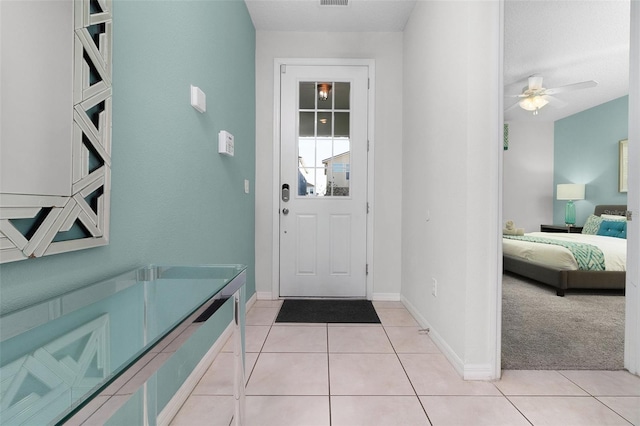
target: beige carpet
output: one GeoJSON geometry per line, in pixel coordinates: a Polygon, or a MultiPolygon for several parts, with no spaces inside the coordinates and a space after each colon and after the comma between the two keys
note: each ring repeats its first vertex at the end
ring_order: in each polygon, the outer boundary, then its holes
{"type": "Polygon", "coordinates": [[[502,369],[540,369],[575,370],[582,369],[605,370],[618,370],[623,368],[624,326],[624,296],[620,293],[600,293],[570,292],[564,297],[557,297],[554,289],[527,279],[506,273],[503,277],[502,353],[502,369]]]}

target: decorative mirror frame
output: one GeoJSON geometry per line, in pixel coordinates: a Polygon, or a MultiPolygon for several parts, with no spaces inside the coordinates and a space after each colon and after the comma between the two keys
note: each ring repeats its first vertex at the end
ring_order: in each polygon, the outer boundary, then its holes
{"type": "Polygon", "coordinates": [[[0,263],[4,263],[106,245],[109,241],[111,166],[112,74],[112,0],[66,0],[73,2],[74,26],[73,60],[73,95],[72,184],[69,192],[72,196],[57,196],[33,194],[0,194],[0,263]],[[74,227],[82,229],[82,235],[56,239],[57,234],[70,231],[74,227]],[[27,234],[16,226],[16,220],[31,220],[33,224],[27,234]]]}
{"type": "Polygon", "coordinates": [[[628,170],[628,140],[627,139],[619,141],[619,192],[628,192],[627,182],[628,170]]]}

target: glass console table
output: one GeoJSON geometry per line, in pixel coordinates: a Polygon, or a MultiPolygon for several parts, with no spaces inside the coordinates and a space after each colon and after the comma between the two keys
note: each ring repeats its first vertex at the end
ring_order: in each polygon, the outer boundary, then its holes
{"type": "Polygon", "coordinates": [[[187,377],[221,335],[233,333],[234,355],[234,424],[243,424],[244,400],[244,330],[246,267],[242,265],[172,266],[150,265],[130,271],[112,278],[0,317],[0,401],[2,409],[0,422],[7,425],[34,424],[81,424],[85,421],[94,424],[147,424],[168,423],[172,417],[159,418],[187,377]]]}

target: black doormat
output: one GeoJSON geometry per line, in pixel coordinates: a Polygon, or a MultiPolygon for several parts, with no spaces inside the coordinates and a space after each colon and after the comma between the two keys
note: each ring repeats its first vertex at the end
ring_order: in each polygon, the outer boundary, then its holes
{"type": "Polygon", "coordinates": [[[331,300],[287,299],[283,303],[275,322],[316,323],[380,323],[380,320],[371,302],[367,300],[331,300]]]}

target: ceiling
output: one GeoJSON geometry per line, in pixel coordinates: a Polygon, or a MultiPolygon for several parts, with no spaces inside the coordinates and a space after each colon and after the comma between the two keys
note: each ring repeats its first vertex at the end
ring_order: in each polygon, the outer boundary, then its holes
{"type": "MultiPolygon", "coordinates": [[[[518,107],[505,112],[505,121],[554,121],[628,94],[630,7],[629,0],[589,1],[575,1],[505,0],[504,69],[504,95],[520,94],[527,83],[528,76],[536,73],[543,76],[543,87],[552,88],[589,80],[598,81],[597,87],[558,94],[557,98],[568,104],[561,108],[554,107],[553,102],[541,109],[537,116],[518,107]]],[[[518,100],[513,98],[505,98],[505,109],[518,100]]]]}
{"type": "Polygon", "coordinates": [[[245,0],[256,30],[263,31],[359,32],[394,32],[403,30],[413,8],[416,0],[348,0],[348,6],[321,6],[320,0],[245,0]]]}
{"type": "MultiPolygon", "coordinates": [[[[543,75],[543,87],[552,88],[589,80],[598,81],[597,87],[559,94],[555,97],[567,103],[565,107],[556,107],[552,102],[535,115],[518,107],[510,109],[505,113],[505,121],[554,121],[628,94],[629,4],[630,0],[572,0],[568,1],[550,0],[505,0],[504,73],[505,95],[516,95],[521,93],[531,74],[543,75]]],[[[417,0],[349,0],[349,6],[320,6],[320,0],[245,0],[256,30],[261,31],[366,32],[403,31],[417,0]]],[[[505,97],[505,109],[517,100],[505,97]]]]}

